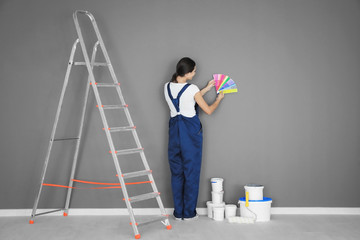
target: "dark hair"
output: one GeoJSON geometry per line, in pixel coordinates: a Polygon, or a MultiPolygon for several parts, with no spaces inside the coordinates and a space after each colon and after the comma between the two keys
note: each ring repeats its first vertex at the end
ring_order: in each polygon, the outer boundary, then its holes
{"type": "Polygon", "coordinates": [[[187,57],[183,57],[177,64],[176,67],[176,71],[173,75],[171,81],[172,82],[177,83],[177,79],[175,79],[179,76],[183,77],[186,74],[193,71],[195,67],[196,64],[195,63],[193,60],[187,57]]]}

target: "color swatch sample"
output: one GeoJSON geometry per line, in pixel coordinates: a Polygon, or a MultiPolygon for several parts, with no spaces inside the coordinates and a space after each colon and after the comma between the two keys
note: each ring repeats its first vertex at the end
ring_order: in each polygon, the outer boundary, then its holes
{"type": "Polygon", "coordinates": [[[215,81],[215,86],[217,93],[223,92],[224,94],[229,93],[238,92],[237,87],[235,83],[229,76],[222,74],[213,74],[213,77],[215,81]]]}

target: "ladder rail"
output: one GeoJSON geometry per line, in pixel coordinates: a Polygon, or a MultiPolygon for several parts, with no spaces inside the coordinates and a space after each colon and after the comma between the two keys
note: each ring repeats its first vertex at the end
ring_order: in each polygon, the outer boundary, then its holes
{"type": "Polygon", "coordinates": [[[60,98],[57,109],[53,126],[49,143],[46,155],[45,160],[42,171],[41,178],[37,195],[35,199],[30,222],[31,220],[32,222],[35,217],[43,185],[48,164],[50,157],[50,155],[52,148],[54,138],[58,123],[61,110],[65,94],[68,83],[69,78],[72,67],[73,60],[77,45],[79,41],[77,40],[73,43],[72,49],[70,55],[66,73],[62,89],[60,96],[60,98]]]}
{"type": "MultiPolygon", "coordinates": [[[[101,48],[103,52],[104,56],[109,68],[109,71],[114,83],[117,84],[119,83],[114,70],[109,56],[104,43],[98,27],[95,19],[91,13],[87,11],[80,10],[76,10],[74,14],[74,18],[77,22],[77,15],[79,14],[83,14],[87,15],[90,19],[92,23],[94,30],[99,42],[101,48]]],[[[120,94],[120,99],[122,104],[125,105],[125,101],[122,94],[120,94]]],[[[120,88],[117,88],[117,90],[121,92],[120,88]]]]}
{"type": "MultiPolygon", "coordinates": [[[[76,149],[74,155],[72,167],[68,186],[71,188],[68,188],[64,211],[64,215],[67,215],[68,213],[72,191],[73,183],[72,179],[74,179],[76,167],[77,166],[79,149],[80,147],[82,134],[84,126],[84,122],[86,111],[88,99],[90,88],[90,78],[88,75],[88,78],[86,86],[85,95],[83,101],[83,106],[81,115],[80,126],[78,136],[79,136],[78,140],[76,144],[76,149]]],[[[100,43],[96,42],[93,48],[91,60],[91,65],[93,69],[94,66],[98,44],[100,43]]]]}
{"type": "MultiPolygon", "coordinates": [[[[90,19],[92,23],[95,32],[98,39],[106,61],[109,67],[109,70],[115,84],[119,84],[115,73],[109,56],[104,43],[101,36],[100,32],[95,19],[91,13],[87,11],[79,10],[74,13],[74,20],[76,17],[76,21],[78,21],[77,18],[77,14],[81,13],[87,15],[90,19]]],[[[122,105],[126,105],[120,86],[116,86],[116,89],[122,105]]],[[[124,109],[128,121],[130,126],[134,126],[128,107],[124,109]]],[[[141,143],[137,134],[135,131],[132,131],[135,142],[138,148],[142,148],[141,143]]],[[[150,170],[150,168],[148,165],[147,161],[143,161],[143,162],[145,166],[146,170],[150,170]]],[[[144,156],[143,160],[145,158],[145,154],[144,156]]]]}
{"type": "MultiPolygon", "coordinates": [[[[119,83],[114,70],[109,56],[104,43],[98,27],[95,19],[91,13],[87,11],[80,10],[76,10],[74,14],[74,20],[75,18],[78,23],[77,16],[79,14],[83,14],[87,15],[90,19],[92,23],[94,30],[100,44],[100,46],[102,50],[106,61],[108,65],[110,74],[113,80],[114,84],[118,84],[119,83]]],[[[125,100],[124,98],[120,87],[116,87],[116,89],[122,105],[126,105],[125,100]]],[[[130,126],[134,125],[129,112],[127,108],[126,107],[125,112],[125,113],[129,122],[130,126]]],[[[139,141],[136,141],[138,147],[141,147],[139,141]]]]}
{"type": "MultiPolygon", "coordinates": [[[[129,199],[124,179],[122,178],[122,174],[115,150],[114,146],[109,130],[109,128],[102,105],[101,101],[95,82],[94,74],[90,65],[89,58],[87,52],[85,43],[83,38],[82,33],[78,19],[78,14],[84,14],[88,16],[93,24],[93,26],[97,26],[95,20],[91,13],[86,11],[78,10],[74,12],[73,16],[76,29],[79,39],[86,65],[88,70],[94,93],[95,97],[97,101],[100,114],[105,129],[105,133],[110,147],[111,153],[115,166],[118,176],[119,181],[122,187],[122,191],[124,196],[126,205],[128,209],[130,217],[132,223],[132,227],[135,234],[136,235],[140,234],[137,228],[135,219],[132,207],[128,199],[129,199]]],[[[101,48],[103,44],[101,37],[97,39],[100,43],[101,48]]],[[[98,30],[99,29],[95,29],[97,30],[97,35],[99,35],[98,30]]]]}

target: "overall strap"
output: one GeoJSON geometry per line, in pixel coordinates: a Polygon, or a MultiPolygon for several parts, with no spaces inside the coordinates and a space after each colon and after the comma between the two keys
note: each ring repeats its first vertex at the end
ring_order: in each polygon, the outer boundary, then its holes
{"type": "Polygon", "coordinates": [[[167,86],[168,95],[177,111],[178,114],[180,112],[179,103],[180,98],[183,93],[191,84],[187,83],[180,91],[178,94],[176,99],[174,99],[171,93],[170,86],[170,81],[167,86]]]}

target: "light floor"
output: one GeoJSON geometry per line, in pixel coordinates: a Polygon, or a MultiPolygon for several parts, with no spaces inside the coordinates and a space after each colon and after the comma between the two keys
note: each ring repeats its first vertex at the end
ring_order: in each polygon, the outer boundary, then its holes
{"type": "MultiPolygon", "coordinates": [[[[226,220],[222,222],[217,222],[205,216],[201,216],[197,221],[179,221],[171,220],[173,230],[168,230],[160,223],[154,223],[138,227],[142,238],[140,239],[163,240],[183,239],[190,240],[214,240],[235,239],[244,240],[248,239],[261,240],[292,240],[297,239],[301,240],[305,239],[318,240],[333,239],[360,240],[360,215],[271,215],[271,221],[266,223],[244,224],[228,223],[226,220]]],[[[32,226],[28,222],[30,217],[0,217],[0,240],[24,239],[29,240],[58,240],[63,239],[69,240],[74,239],[78,240],[135,239],[127,216],[70,216],[66,217],[58,216],[38,216],[32,226]]]]}

